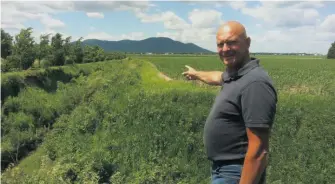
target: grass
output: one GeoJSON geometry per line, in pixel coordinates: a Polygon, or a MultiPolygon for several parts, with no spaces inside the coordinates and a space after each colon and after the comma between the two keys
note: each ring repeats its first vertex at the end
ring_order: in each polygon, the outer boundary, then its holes
{"type": "MultiPolygon", "coordinates": [[[[288,93],[300,93],[316,95],[322,95],[335,96],[335,60],[321,59],[313,57],[301,56],[302,57],[292,56],[259,56],[261,65],[266,69],[273,80],[277,89],[281,92],[288,93]]],[[[151,57],[149,56],[133,56],[142,59],[146,59],[156,65],[158,69],[170,77],[177,80],[182,80],[184,79],[181,73],[186,70],[185,65],[188,65],[198,70],[214,70],[223,71],[225,67],[218,58],[217,56],[178,57],[158,56],[151,57]]]]}
{"type": "MultiPolygon", "coordinates": [[[[54,98],[46,98],[46,103],[52,104],[59,97],[63,98],[64,89],[77,89],[67,92],[77,94],[83,97],[68,113],[62,114],[56,119],[53,128],[45,137],[43,142],[39,148],[21,161],[14,169],[8,170],[1,175],[3,183],[87,183],[100,183],[104,182],[115,183],[209,183],[209,163],[205,155],[202,142],[202,131],[204,123],[219,87],[211,87],[200,85],[194,82],[185,81],[181,75],[186,64],[202,70],[223,70],[223,66],[215,56],[194,57],[140,56],[133,56],[131,60],[120,62],[105,62],[74,65],[75,69],[68,66],[63,67],[63,71],[76,75],[76,79],[69,83],[64,84],[54,92],[54,98]],[[176,80],[166,81],[157,74],[161,71],[176,80]],[[84,76],[78,76],[77,71],[86,71],[84,76]]],[[[334,138],[335,127],[333,123],[335,116],[334,92],[335,62],[330,60],[288,57],[277,57],[261,56],[261,63],[273,79],[279,92],[278,111],[271,138],[270,159],[267,179],[268,183],[330,183],[335,180],[334,165],[330,161],[335,159],[334,138]]],[[[23,89],[15,99],[20,104],[22,98],[40,98],[23,89]]],[[[45,93],[40,92],[41,97],[52,96],[45,93]]],[[[39,106],[35,103],[29,103],[25,106],[39,106]]]]}

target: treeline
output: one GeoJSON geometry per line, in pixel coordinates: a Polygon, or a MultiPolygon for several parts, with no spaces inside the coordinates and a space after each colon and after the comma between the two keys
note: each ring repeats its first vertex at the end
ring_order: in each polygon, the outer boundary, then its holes
{"type": "Polygon", "coordinates": [[[314,56],[316,55],[321,56],[322,54],[306,53],[279,53],[263,52],[259,52],[255,53],[251,53],[251,55],[280,55],[295,56],[303,55],[306,56],[314,56]]]}
{"type": "Polygon", "coordinates": [[[86,63],[126,58],[125,53],[117,52],[105,52],[100,46],[90,46],[82,44],[82,37],[75,42],[71,42],[72,37],[71,36],[64,38],[62,34],[58,33],[52,36],[51,34],[45,34],[40,36],[40,42],[36,43],[32,34],[32,28],[25,29],[21,29],[20,33],[13,37],[8,33],[1,29],[1,71],[6,72],[24,70],[31,68],[46,68],[50,66],[59,66],[77,63],[86,63]]]}
{"type": "Polygon", "coordinates": [[[170,52],[127,52],[127,54],[131,54],[146,55],[214,55],[218,54],[214,52],[210,53],[203,53],[187,52],[180,52],[176,53],[170,52]]]}

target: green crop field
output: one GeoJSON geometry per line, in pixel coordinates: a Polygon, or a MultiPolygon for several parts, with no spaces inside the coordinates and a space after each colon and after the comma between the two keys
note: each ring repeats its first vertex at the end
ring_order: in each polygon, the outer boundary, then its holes
{"type": "MultiPolygon", "coordinates": [[[[297,56],[259,56],[260,64],[266,69],[273,80],[278,90],[285,92],[301,92],[313,95],[326,95],[335,96],[335,64],[334,60],[323,59],[319,57],[297,56]]],[[[163,72],[171,78],[180,80],[183,79],[182,73],[185,69],[186,71],[185,64],[200,70],[217,70],[222,71],[224,70],[224,66],[217,56],[201,56],[187,57],[177,56],[173,57],[167,56],[133,56],[136,58],[147,59],[156,65],[159,70],[163,72]]]]}
{"type": "MultiPolygon", "coordinates": [[[[126,183],[147,184],[151,183],[186,184],[205,184],[210,182],[210,164],[205,155],[202,136],[204,123],[219,87],[210,87],[193,82],[184,80],[181,74],[187,65],[202,70],[221,70],[225,69],[216,56],[139,56],[133,55],[129,59],[54,67],[46,69],[2,74],[2,101],[1,145],[2,163],[7,163],[7,168],[2,173],[2,183],[126,183]],[[161,72],[175,80],[166,81],[157,74],[161,72]]],[[[268,56],[260,56],[262,66],[269,72],[279,93],[278,109],[271,137],[270,161],[267,173],[267,183],[276,184],[335,183],[335,150],[334,141],[335,123],[335,61],[310,57],[268,56]]]]}

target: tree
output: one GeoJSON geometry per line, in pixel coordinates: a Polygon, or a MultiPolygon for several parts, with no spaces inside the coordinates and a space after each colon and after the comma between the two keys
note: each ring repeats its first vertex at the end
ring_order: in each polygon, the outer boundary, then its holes
{"type": "Polygon", "coordinates": [[[65,64],[73,64],[75,62],[74,47],[71,43],[71,39],[72,37],[71,36],[67,37],[64,41],[63,49],[64,49],[65,60],[65,64]]]}
{"type": "Polygon", "coordinates": [[[13,48],[13,52],[12,55],[14,57],[8,60],[12,62],[11,65],[21,69],[27,69],[32,66],[33,63],[36,56],[35,44],[34,39],[31,35],[32,33],[32,28],[30,27],[26,29],[21,29],[20,33],[19,34],[15,36],[15,40],[13,48]]]}
{"type": "Polygon", "coordinates": [[[328,51],[327,58],[328,59],[335,59],[335,40],[331,45],[331,46],[328,51]]]}
{"type": "Polygon", "coordinates": [[[70,41],[71,43],[71,36],[67,37],[64,41],[64,46],[63,44],[64,49],[64,52],[66,56],[70,56],[72,53],[71,46],[70,41]]]}
{"type": "Polygon", "coordinates": [[[63,43],[64,39],[63,41],[62,36],[60,33],[55,33],[57,34],[53,36],[51,42],[52,49],[58,50],[59,49],[63,49],[63,43]]]}
{"type": "Polygon", "coordinates": [[[56,34],[56,35],[52,37],[51,42],[52,53],[53,57],[52,61],[52,65],[59,66],[64,65],[65,61],[65,54],[63,44],[64,40],[62,39],[62,35],[59,33],[56,34]]]}
{"type": "Polygon", "coordinates": [[[103,61],[105,57],[105,55],[104,51],[101,47],[97,46],[94,46],[93,49],[93,53],[94,57],[93,55],[94,59],[93,57],[94,62],[103,61]]]}
{"type": "Polygon", "coordinates": [[[45,58],[51,54],[51,48],[49,44],[50,40],[49,38],[50,34],[44,34],[46,35],[41,35],[40,37],[40,41],[38,54],[39,64],[40,66],[40,61],[45,58]]]}
{"type": "Polygon", "coordinates": [[[92,46],[86,45],[85,44],[83,51],[84,49],[84,55],[83,62],[86,63],[94,62],[94,51],[92,46]]]}
{"type": "Polygon", "coordinates": [[[11,55],[12,51],[12,47],[13,37],[8,33],[6,33],[2,28],[1,31],[1,58],[2,58],[6,59],[7,57],[7,56],[11,55]]]}
{"type": "Polygon", "coordinates": [[[40,38],[40,42],[39,49],[40,47],[39,51],[40,49],[39,53],[40,51],[39,55],[39,59],[43,59],[45,57],[50,54],[50,50],[51,50],[49,43],[50,43],[50,39],[49,38],[50,34],[44,34],[46,35],[41,35],[40,38]]]}
{"type": "Polygon", "coordinates": [[[81,44],[81,40],[83,39],[81,36],[81,38],[77,40],[73,50],[74,50],[75,60],[74,62],[77,63],[81,63],[83,62],[84,54],[81,44]]]}

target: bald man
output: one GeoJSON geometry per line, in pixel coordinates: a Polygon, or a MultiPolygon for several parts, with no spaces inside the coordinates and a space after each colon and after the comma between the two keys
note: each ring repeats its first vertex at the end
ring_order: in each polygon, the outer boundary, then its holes
{"type": "Polygon", "coordinates": [[[249,54],[249,49],[251,40],[247,35],[244,26],[235,21],[229,21],[219,27],[216,37],[218,54],[220,59],[226,67],[225,72],[217,71],[198,71],[187,65],[188,70],[182,73],[188,80],[199,80],[210,85],[215,85],[222,86],[220,93],[217,96],[205,123],[204,132],[204,142],[208,159],[212,161],[212,184],[252,184],[265,183],[266,174],[265,173],[268,161],[270,131],[273,124],[276,111],[277,98],[277,94],[271,79],[263,68],[259,64],[260,60],[256,58],[251,58],[249,54]]]}

